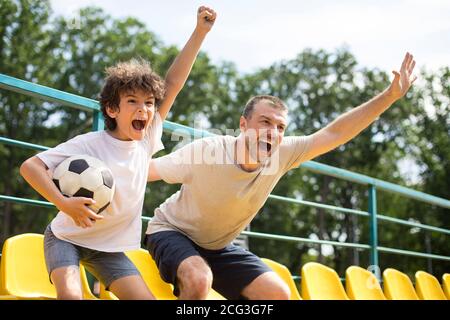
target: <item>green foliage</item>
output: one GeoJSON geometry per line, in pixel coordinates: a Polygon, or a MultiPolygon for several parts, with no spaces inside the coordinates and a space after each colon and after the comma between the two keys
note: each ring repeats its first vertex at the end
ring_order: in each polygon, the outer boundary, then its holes
{"type": "MultiPolygon", "coordinates": [[[[49,62],[52,58],[47,52],[53,45],[50,31],[45,28],[49,19],[50,9],[48,1],[16,1],[2,0],[0,8],[0,72],[29,81],[45,83],[45,75],[48,71],[49,62]]],[[[2,90],[0,94],[0,136],[36,143],[47,139],[53,134],[51,130],[46,129],[43,123],[48,120],[51,114],[41,101],[2,90]]],[[[0,182],[0,194],[36,198],[36,193],[28,187],[22,179],[18,179],[19,164],[29,156],[29,151],[6,146],[2,146],[0,150],[0,169],[4,174],[0,182]]],[[[47,222],[50,217],[47,209],[36,207],[25,207],[5,202],[0,203],[2,216],[1,240],[5,239],[7,235],[20,233],[24,230],[33,231],[40,224],[47,222]]]]}
{"type": "MultiPolygon", "coordinates": [[[[389,84],[389,77],[384,71],[361,68],[346,47],[331,52],[306,49],[291,60],[281,61],[250,74],[240,74],[231,61],[213,65],[206,53],[200,53],[187,82],[175,103],[168,120],[205,129],[237,129],[243,106],[250,97],[257,94],[273,94],[285,100],[289,107],[288,135],[308,135],[325,126],[342,113],[368,100],[383,90],[389,84]]],[[[140,56],[151,61],[153,68],[163,77],[178,52],[178,48],[166,45],[140,21],[133,18],[114,19],[99,8],[91,7],[80,10],[78,24],[53,15],[48,1],[0,0],[0,72],[12,76],[95,99],[100,91],[105,68],[121,61],[140,56]]],[[[450,200],[450,145],[449,141],[450,129],[450,68],[444,67],[435,73],[423,71],[420,80],[405,98],[396,103],[373,124],[352,141],[320,157],[316,161],[414,188],[450,200]],[[400,161],[407,158],[419,168],[418,179],[412,179],[401,172],[400,161]]],[[[92,130],[92,114],[0,90],[0,136],[49,146],[53,146],[74,136],[92,130]]],[[[250,230],[309,238],[362,243],[369,243],[368,219],[303,205],[288,204],[270,199],[250,226],[250,230]]],[[[367,189],[362,186],[316,174],[300,168],[289,172],[274,189],[274,194],[361,210],[368,209],[367,189]]],[[[250,249],[258,255],[274,259],[285,264],[296,274],[304,263],[311,261],[322,262],[334,268],[343,276],[346,268],[352,264],[368,266],[368,252],[345,248],[331,248],[301,243],[250,238],[250,249]]],[[[448,236],[390,223],[379,222],[379,243],[383,246],[448,255],[448,236]]],[[[418,221],[444,228],[450,226],[449,209],[437,208],[391,194],[378,192],[378,206],[379,214],[418,221]]],[[[27,232],[43,232],[45,226],[54,216],[55,210],[0,202],[1,226],[0,242],[11,235],[27,232]]],[[[0,145],[0,170],[8,176],[0,180],[0,194],[39,199],[38,195],[23,181],[18,172],[21,162],[32,155],[32,151],[0,145]]],[[[427,269],[439,276],[450,269],[449,263],[421,258],[407,258],[392,254],[380,254],[381,268],[395,267],[410,274],[419,269],[427,269]]],[[[180,187],[158,182],[148,186],[143,215],[152,216],[155,208],[180,187]]],[[[164,135],[165,149],[156,156],[170,152],[177,143],[164,135]]]]}

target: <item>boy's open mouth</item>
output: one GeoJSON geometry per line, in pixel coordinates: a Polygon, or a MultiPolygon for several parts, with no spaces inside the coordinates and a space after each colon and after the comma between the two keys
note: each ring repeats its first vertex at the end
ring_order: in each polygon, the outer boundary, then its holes
{"type": "Polygon", "coordinates": [[[144,129],[146,124],[146,121],[144,120],[133,120],[132,123],[133,128],[139,131],[144,129]]]}

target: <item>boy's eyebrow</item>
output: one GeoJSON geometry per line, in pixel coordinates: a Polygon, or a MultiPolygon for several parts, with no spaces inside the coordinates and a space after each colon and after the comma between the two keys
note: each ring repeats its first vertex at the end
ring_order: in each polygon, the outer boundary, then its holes
{"type": "MultiPolygon", "coordinates": [[[[129,97],[138,98],[136,95],[132,94],[128,94],[124,97],[128,98],[129,97]]],[[[155,98],[154,95],[150,95],[145,98],[146,100],[149,99],[153,99],[155,98]]]]}

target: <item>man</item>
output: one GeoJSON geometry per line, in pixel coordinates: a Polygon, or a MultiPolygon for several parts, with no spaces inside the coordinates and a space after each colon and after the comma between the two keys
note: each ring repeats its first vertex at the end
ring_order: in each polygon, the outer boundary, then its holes
{"type": "Polygon", "coordinates": [[[248,251],[230,244],[251,221],[265,202],[278,181],[288,170],[329,151],[349,141],[367,127],[397,100],[404,96],[416,78],[412,74],[415,64],[412,54],[407,53],[403,61],[400,72],[394,71],[394,79],[388,88],[369,101],[345,113],[324,128],[309,136],[283,137],[287,122],[287,108],[280,99],[272,96],[255,96],[247,103],[240,121],[241,134],[237,137],[227,136],[217,136],[197,140],[170,154],[152,161],[149,172],[149,182],[161,179],[169,183],[182,183],[181,189],[165,201],[155,212],[153,220],[149,223],[145,243],[156,262],[164,280],[174,285],[174,293],[181,299],[205,299],[211,287],[229,299],[289,299],[290,294],[287,285],[256,256],[248,251]]]}

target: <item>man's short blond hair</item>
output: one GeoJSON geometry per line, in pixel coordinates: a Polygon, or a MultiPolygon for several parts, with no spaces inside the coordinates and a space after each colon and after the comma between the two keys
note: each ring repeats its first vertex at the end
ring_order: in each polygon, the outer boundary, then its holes
{"type": "Polygon", "coordinates": [[[253,97],[249,100],[245,106],[242,114],[244,118],[249,119],[251,118],[255,105],[259,102],[263,100],[266,100],[269,105],[274,107],[274,108],[282,110],[287,112],[289,110],[288,109],[282,100],[274,96],[268,95],[259,95],[253,97]]]}

